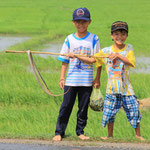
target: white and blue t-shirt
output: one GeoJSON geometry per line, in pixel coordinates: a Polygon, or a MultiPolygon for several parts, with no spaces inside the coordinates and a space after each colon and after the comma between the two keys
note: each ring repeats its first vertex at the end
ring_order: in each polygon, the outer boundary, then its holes
{"type": "MultiPolygon", "coordinates": [[[[63,56],[59,56],[58,59],[59,60],[66,63],[69,63],[69,67],[68,72],[66,79],[65,85],[70,86],[92,86],[93,78],[93,65],[84,63],[84,62],[76,58],[70,58],[63,56]]],[[[70,53],[68,52],[73,52],[76,54],[93,55],[98,52],[99,52],[100,48],[100,44],[98,36],[95,35],[89,32],[85,37],[81,38],[76,37],[75,34],[71,34],[66,38],[64,43],[62,47],[61,54],[70,53]]]]}

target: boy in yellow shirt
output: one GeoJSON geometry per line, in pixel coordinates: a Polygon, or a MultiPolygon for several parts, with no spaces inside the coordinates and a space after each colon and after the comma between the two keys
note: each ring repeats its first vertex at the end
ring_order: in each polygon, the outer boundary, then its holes
{"type": "Polygon", "coordinates": [[[111,137],[113,137],[113,131],[115,116],[119,109],[123,106],[124,109],[129,122],[134,129],[135,127],[136,137],[137,139],[144,140],[144,139],[140,134],[140,125],[141,115],[139,111],[139,104],[137,100],[137,98],[134,92],[133,88],[129,79],[129,71],[130,67],[135,67],[135,59],[133,50],[133,46],[129,44],[124,44],[128,36],[128,26],[126,22],[121,21],[117,21],[112,24],[111,29],[111,37],[114,42],[114,44],[113,45],[102,49],[99,53],[95,54],[95,56],[107,56],[107,58],[85,58],[77,56],[73,54],[69,54],[69,56],[73,57],[74,56],[89,63],[93,63],[95,62],[96,67],[100,67],[104,64],[105,64],[108,76],[108,80],[106,92],[103,109],[102,126],[105,127],[107,123],[108,125],[108,137],[101,137],[101,139],[105,140],[111,137]]]}

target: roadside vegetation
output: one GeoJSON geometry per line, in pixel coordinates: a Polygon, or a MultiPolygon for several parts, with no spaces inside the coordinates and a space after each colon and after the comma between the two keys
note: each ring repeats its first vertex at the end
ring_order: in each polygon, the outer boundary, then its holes
{"type": "MultiPolygon", "coordinates": [[[[87,7],[91,12],[92,18],[92,22],[89,28],[89,31],[98,35],[101,42],[101,48],[112,44],[110,36],[110,27],[112,22],[119,20],[126,21],[129,25],[129,36],[127,43],[133,44],[136,56],[150,56],[149,50],[150,46],[149,40],[150,30],[150,15],[149,10],[150,4],[148,0],[129,0],[123,1],[117,0],[113,1],[107,0],[86,0],[78,1],[68,0],[64,1],[60,0],[20,0],[6,0],[4,1],[0,0],[1,7],[0,12],[0,34],[4,36],[29,36],[31,39],[20,44],[16,44],[8,49],[13,50],[24,50],[41,51],[45,44],[50,43],[63,43],[65,36],[75,31],[75,29],[71,22],[73,10],[78,7],[87,7]]],[[[54,98],[44,93],[36,81],[32,72],[28,59],[27,54],[7,54],[4,52],[0,52],[0,138],[18,138],[51,139],[54,135],[59,108],[62,101],[62,96],[54,98]]],[[[34,59],[39,70],[51,91],[56,94],[63,93],[58,86],[61,63],[55,59],[49,56],[47,59],[34,55],[34,59]]],[[[134,131],[127,120],[124,111],[122,110],[117,114],[116,119],[114,133],[115,140],[128,141],[136,141],[134,131]]],[[[100,140],[99,136],[106,136],[107,132],[107,128],[103,129],[101,126],[101,122],[102,112],[94,112],[89,107],[89,113],[88,122],[85,133],[93,139],[91,140],[100,140]]],[[[142,73],[144,74],[138,74],[132,73],[130,78],[135,92],[139,100],[150,97],[150,75],[142,73]]],[[[150,142],[150,122],[149,118],[150,114],[150,109],[146,110],[141,110],[142,117],[141,126],[141,131],[142,135],[146,140],[146,142],[150,142]]],[[[77,107],[77,103],[76,101],[66,132],[66,139],[68,140],[77,139],[75,133],[77,107]]],[[[101,90],[103,94],[105,94],[107,79],[106,73],[103,69],[101,80],[101,90]]]]}

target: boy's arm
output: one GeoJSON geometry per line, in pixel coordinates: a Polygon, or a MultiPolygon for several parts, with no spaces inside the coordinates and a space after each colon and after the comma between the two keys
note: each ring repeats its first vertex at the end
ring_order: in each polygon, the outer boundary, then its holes
{"type": "Polygon", "coordinates": [[[100,86],[100,82],[101,72],[102,66],[101,66],[97,68],[97,72],[95,80],[94,79],[93,84],[94,88],[99,88],[100,86]]]}
{"type": "Polygon", "coordinates": [[[62,62],[61,70],[59,83],[59,87],[62,89],[64,89],[65,81],[65,76],[68,65],[68,63],[62,62]]]}
{"type": "Polygon", "coordinates": [[[120,55],[117,53],[113,54],[111,54],[109,55],[109,59],[113,61],[113,60],[118,59],[122,60],[124,63],[133,67],[135,66],[128,60],[129,59],[125,57],[121,55],[120,55]]]}
{"type": "Polygon", "coordinates": [[[67,56],[67,57],[72,58],[76,57],[77,58],[82,61],[89,64],[95,63],[96,61],[93,57],[89,58],[90,57],[84,57],[77,55],[74,53],[69,53],[67,56]]]}

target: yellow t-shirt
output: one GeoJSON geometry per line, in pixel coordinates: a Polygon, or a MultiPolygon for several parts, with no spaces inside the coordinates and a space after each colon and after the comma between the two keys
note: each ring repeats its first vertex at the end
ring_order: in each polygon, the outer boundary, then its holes
{"type": "MultiPolygon", "coordinates": [[[[101,65],[105,64],[108,76],[108,80],[106,92],[108,94],[114,94],[131,95],[135,95],[133,89],[133,88],[129,79],[129,69],[131,66],[126,64],[122,61],[118,59],[113,61],[112,61],[108,58],[99,58],[97,57],[95,63],[96,67],[103,66],[101,65]]],[[[118,53],[123,56],[127,58],[133,66],[134,68],[135,66],[135,60],[134,53],[132,45],[128,44],[122,49],[120,50],[115,50],[113,46],[107,47],[102,49],[99,53],[95,54],[95,56],[104,56],[108,56],[112,53],[118,53]]]]}

